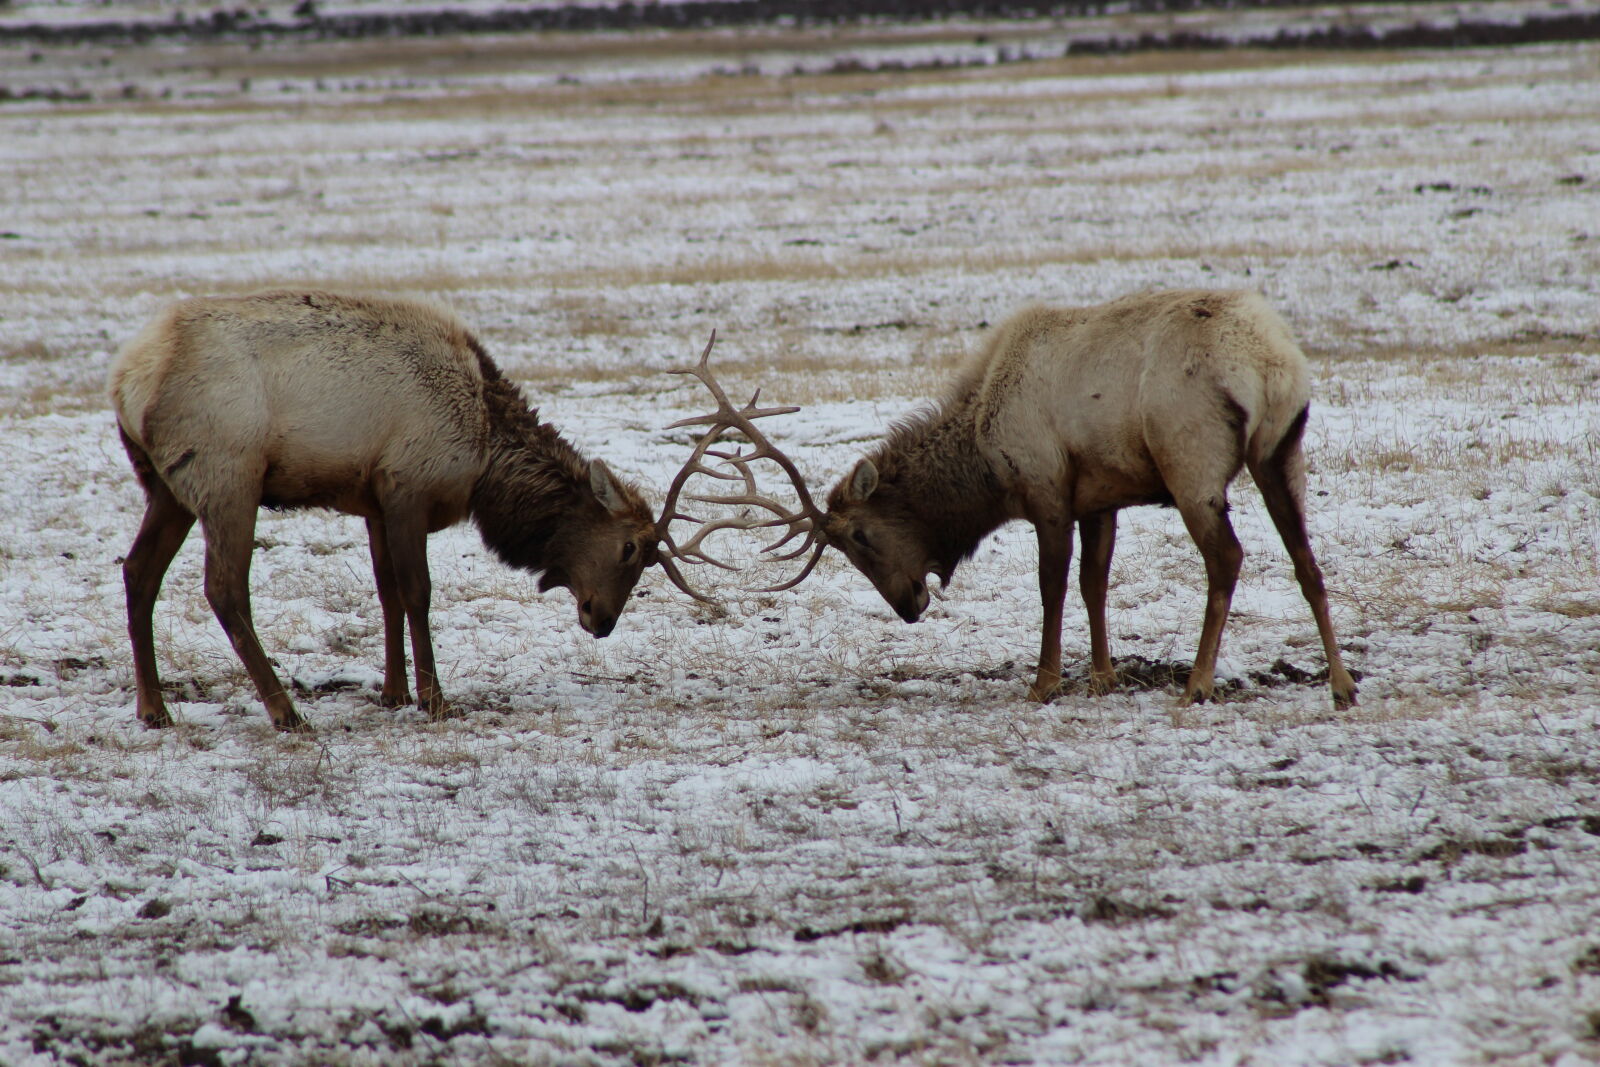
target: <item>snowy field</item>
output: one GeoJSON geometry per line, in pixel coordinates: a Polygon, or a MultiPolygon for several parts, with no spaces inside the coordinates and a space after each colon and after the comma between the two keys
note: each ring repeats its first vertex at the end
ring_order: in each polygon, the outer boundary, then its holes
{"type": "MultiPolygon", "coordinates": [[[[805,56],[838,70],[863,49],[899,47],[884,27],[804,40],[766,34],[0,51],[0,84],[88,88],[90,101],[0,105],[0,905],[0,1064],[840,1064],[845,1063],[1562,1064],[1600,1059],[1600,46],[1289,58],[1248,53],[1063,60],[972,69],[775,76],[805,56]],[[1031,531],[1014,525],[987,542],[921,624],[906,627],[839,558],[782,596],[741,592],[787,573],[695,574],[724,606],[700,608],[649,572],[613,636],[599,643],[578,630],[572,597],[496,564],[467,527],[433,537],[434,629],[446,691],[468,714],[443,724],[378,706],[382,640],[360,521],[327,513],[263,514],[254,561],[256,623],[316,736],[276,735],[202,597],[198,536],[178,556],[157,611],[158,649],[178,727],[155,733],[136,724],[119,566],[143,507],[101,393],[115,348],[173,297],[283,283],[388,288],[452,305],[567,436],[659,494],[689,450],[668,422],[703,409],[691,382],[661,372],[692,360],[714,326],[725,381],[804,408],[769,429],[823,489],[1009,311],[1033,300],[1091,303],[1149,286],[1255,286],[1286,314],[1314,361],[1309,519],[1362,703],[1334,712],[1312,621],[1253,487],[1235,485],[1235,522],[1248,556],[1223,648],[1224,702],[1182,709],[1160,672],[1192,659],[1204,604],[1199,557],[1171,511],[1124,512],[1113,575],[1110,631],[1129,684],[1102,699],[1082,693],[1089,647],[1073,583],[1064,642],[1072,690],[1046,707],[1025,702],[1040,625],[1031,531]]],[[[913,54],[965,48],[982,27],[917,34],[913,54]]]]}

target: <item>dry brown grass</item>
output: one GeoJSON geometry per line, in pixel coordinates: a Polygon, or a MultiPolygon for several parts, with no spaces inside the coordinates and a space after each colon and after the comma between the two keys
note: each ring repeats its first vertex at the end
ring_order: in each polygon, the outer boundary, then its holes
{"type": "Polygon", "coordinates": [[[1488,356],[1535,357],[1554,361],[1551,367],[1560,367],[1563,358],[1593,352],[1594,339],[1562,336],[1494,341],[1483,339],[1471,339],[1452,345],[1429,343],[1413,345],[1377,344],[1362,347],[1314,348],[1307,345],[1307,354],[1319,362],[1372,361],[1406,364],[1436,376],[1452,372],[1464,383],[1476,382],[1475,360],[1488,356]]]}
{"type": "Polygon", "coordinates": [[[38,361],[47,361],[54,358],[55,354],[50,345],[38,340],[0,340],[0,362],[13,362],[22,363],[38,361]]]}

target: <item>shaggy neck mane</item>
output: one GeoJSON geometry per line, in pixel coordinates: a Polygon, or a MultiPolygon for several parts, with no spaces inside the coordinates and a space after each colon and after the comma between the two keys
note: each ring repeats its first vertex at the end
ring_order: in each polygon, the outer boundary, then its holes
{"type": "Polygon", "coordinates": [[[879,473],[879,495],[908,518],[937,562],[941,582],[948,581],[958,563],[973,555],[981,540],[1010,517],[1005,509],[1004,491],[978,450],[971,412],[980,368],[965,367],[937,407],[893,425],[884,443],[870,456],[879,473]]]}
{"type": "Polygon", "coordinates": [[[483,395],[489,421],[488,461],[474,488],[470,508],[485,544],[506,564],[537,572],[550,566],[549,542],[572,517],[574,502],[589,492],[588,462],[553,427],[539,421],[536,409],[530,409],[520,390],[504,376],[475,339],[471,342],[483,376],[483,395]]]}

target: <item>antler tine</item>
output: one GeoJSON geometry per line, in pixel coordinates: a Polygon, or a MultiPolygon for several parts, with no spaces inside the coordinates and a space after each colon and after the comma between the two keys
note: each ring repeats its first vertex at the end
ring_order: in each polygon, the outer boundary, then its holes
{"type": "Polygon", "coordinates": [[[721,475],[728,481],[744,481],[745,491],[741,495],[699,496],[692,498],[698,501],[731,505],[745,504],[759,506],[780,516],[789,516],[788,510],[772,498],[760,493],[756,485],[754,474],[749,462],[755,455],[745,455],[742,450],[734,452],[708,450],[706,454],[723,461],[734,467],[737,473],[721,475]]]}
{"type": "MultiPolygon", "coordinates": [[[[797,548],[785,553],[778,553],[777,550],[796,537],[810,533],[811,527],[808,525],[802,528],[797,526],[793,528],[779,540],[763,548],[764,553],[773,553],[772,560],[785,562],[800,557],[818,540],[807,537],[797,548]]],[[[766,525],[777,525],[776,521],[766,525]]]]}
{"type": "MultiPolygon", "coordinates": [[[[675,555],[691,563],[708,563],[724,569],[737,571],[737,567],[711,556],[699,547],[706,537],[723,529],[748,529],[752,524],[751,520],[740,518],[729,517],[708,521],[680,513],[677,517],[700,524],[700,527],[688,541],[681,545],[669,541],[675,555]]],[[[701,496],[691,497],[692,500],[711,503],[742,503],[746,493],[737,497],[701,496]]],[[[749,484],[749,472],[741,472],[749,484]]],[[[738,475],[722,475],[737,481],[738,475]]]]}
{"type": "Polygon", "coordinates": [[[714,599],[699,592],[690,586],[678,569],[670,555],[664,554],[658,556],[658,561],[670,580],[682,591],[695,600],[707,604],[717,604],[714,599]]]}
{"type": "MultiPolygon", "coordinates": [[[[728,522],[729,526],[747,529],[758,529],[786,526],[790,528],[784,536],[763,548],[762,552],[773,552],[801,534],[809,534],[814,525],[812,519],[803,512],[791,511],[772,498],[758,492],[750,462],[753,458],[763,458],[760,451],[746,455],[742,451],[730,453],[708,450],[707,454],[729,463],[739,472],[739,476],[727,476],[731,481],[742,475],[747,492],[736,495],[702,496],[692,497],[696,501],[726,505],[746,505],[759,507],[773,513],[774,518],[763,520],[748,519],[728,522]]],[[[799,548],[789,553],[774,556],[774,560],[785,561],[802,556],[814,542],[809,537],[799,548]]]]}
{"type": "MultiPolygon", "coordinates": [[[[668,425],[666,430],[699,425],[711,426],[720,425],[724,428],[738,428],[743,429],[742,420],[796,413],[802,409],[798,406],[790,405],[767,408],[755,408],[749,405],[739,409],[732,408],[731,403],[726,409],[709,414],[684,418],[668,425]]],[[[692,373],[691,369],[678,369],[667,372],[681,374],[692,373]]]]}
{"type": "MultiPolygon", "coordinates": [[[[820,560],[827,546],[825,542],[817,541],[815,547],[815,551],[801,571],[793,578],[779,585],[757,589],[756,592],[780,592],[796,587],[810,574],[820,560]]],[[[781,558],[795,558],[793,555],[781,558]]]]}
{"type": "MultiPolygon", "coordinates": [[[[695,366],[669,369],[669,373],[692,375],[702,382],[718,402],[720,412],[722,408],[733,408],[724,392],[709,371],[708,360],[716,339],[716,330],[712,329],[707,344],[695,366]]],[[[669,428],[688,423],[690,420],[682,420],[669,428]]],[[[713,419],[717,416],[700,416],[700,420],[713,419]]]]}
{"type": "Polygon", "coordinates": [[[802,410],[797,406],[784,406],[757,410],[754,405],[760,389],[742,411],[727,413],[732,416],[725,427],[739,429],[752,445],[752,452],[734,454],[715,452],[709,454],[740,467],[743,471],[747,482],[753,486],[753,477],[747,469],[748,463],[760,459],[769,459],[776,463],[790,479],[800,504],[800,510],[794,514],[795,518],[810,520],[814,527],[820,528],[821,513],[814,503],[804,479],[792,461],[779,449],[750,420],[773,415],[794,413],[802,410]]]}
{"type": "Polygon", "coordinates": [[[797,558],[815,545],[816,553],[796,579],[769,591],[791,588],[812,571],[827,544],[822,531],[822,512],[817,508],[796,465],[757,428],[753,420],[800,411],[798,406],[759,407],[760,388],[742,408],[735,407],[709,368],[709,358],[717,337],[714,329],[695,366],[673,369],[671,373],[692,375],[706,387],[718,406],[714,412],[678,420],[666,428],[705,427],[690,456],[671,483],[655,530],[664,550],[660,559],[671,580],[697,600],[710,600],[690,588],[673,561],[710,564],[729,569],[738,569],[705,553],[700,546],[710,534],[726,529],[752,529],[787,526],[787,534],[762,550],[775,551],[803,533],[805,539],[797,550],[773,558],[784,560],[797,558]],[[697,473],[728,481],[744,481],[744,492],[690,497],[697,502],[756,507],[771,513],[774,518],[759,520],[751,517],[725,518],[707,522],[678,511],[678,500],[688,480],[697,473]],[[751,464],[756,459],[771,459],[789,477],[801,507],[793,511],[758,490],[751,464]],[[726,430],[738,430],[750,444],[751,452],[716,450],[712,447],[726,430]],[[700,523],[700,529],[681,547],[671,536],[670,524],[678,520],[700,523]],[[734,466],[736,475],[715,470],[705,462],[708,456],[734,466]]]}
{"type": "MultiPolygon", "coordinates": [[[[801,515],[819,521],[823,514],[814,503],[804,479],[790,458],[775,446],[750,420],[756,417],[798,411],[798,407],[770,409],[748,417],[742,417],[734,425],[743,432],[753,445],[755,450],[744,458],[747,462],[763,458],[773,460],[789,478],[801,506],[801,515]]],[[[820,528],[820,521],[815,524],[820,528]]]]}

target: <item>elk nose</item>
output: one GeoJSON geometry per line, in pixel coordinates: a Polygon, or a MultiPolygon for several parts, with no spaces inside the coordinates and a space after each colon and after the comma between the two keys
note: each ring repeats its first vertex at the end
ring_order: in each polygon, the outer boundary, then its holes
{"type": "Polygon", "coordinates": [[[908,622],[915,622],[929,605],[929,594],[924,582],[919,579],[912,579],[911,584],[912,601],[909,606],[911,610],[905,617],[908,622]]]}
{"type": "Polygon", "coordinates": [[[596,612],[592,599],[586,599],[580,605],[580,625],[595,638],[604,638],[612,632],[617,620],[617,612],[596,612]]]}
{"type": "Polygon", "coordinates": [[[896,606],[896,611],[905,622],[912,623],[916,622],[928,605],[929,597],[925,584],[920,580],[912,578],[909,588],[909,596],[903,597],[896,606]]]}

